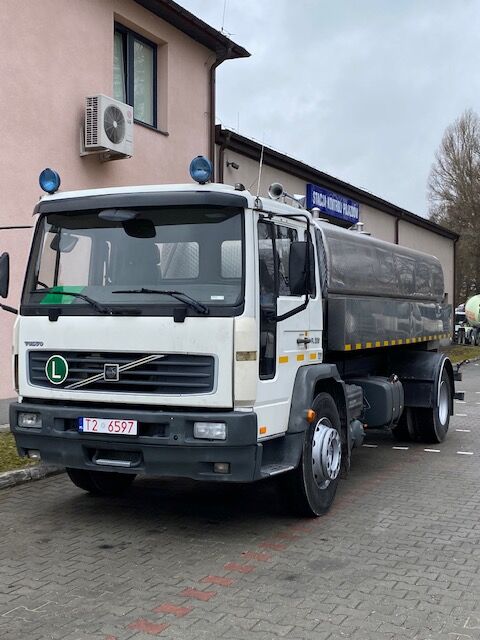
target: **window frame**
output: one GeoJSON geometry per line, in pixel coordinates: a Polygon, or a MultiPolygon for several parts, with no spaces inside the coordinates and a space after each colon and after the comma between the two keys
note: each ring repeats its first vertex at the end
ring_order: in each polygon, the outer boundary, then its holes
{"type": "Polygon", "coordinates": [[[269,320],[264,311],[265,309],[273,311],[274,315],[277,316],[278,292],[279,288],[278,283],[278,265],[276,265],[276,230],[275,223],[268,219],[260,217],[257,222],[256,240],[257,246],[257,262],[259,271],[258,286],[258,301],[260,313],[259,318],[259,329],[258,333],[259,345],[259,364],[258,373],[260,381],[271,380],[275,378],[277,370],[277,322],[269,320]],[[260,240],[269,240],[269,252],[271,253],[273,270],[273,289],[271,293],[273,297],[272,305],[266,304],[262,304],[261,282],[262,276],[260,272],[260,240]],[[262,352],[262,334],[266,339],[273,338],[273,357],[267,359],[266,355],[262,352]],[[260,238],[260,227],[264,225],[266,232],[266,238],[260,238]],[[268,309],[271,305],[272,309],[268,309]]]}
{"type": "MultiPolygon", "coordinates": [[[[282,286],[281,277],[281,269],[285,270],[285,266],[281,258],[278,245],[278,241],[288,240],[291,243],[299,240],[299,229],[296,227],[287,225],[283,223],[275,223],[275,233],[274,244],[276,255],[276,263],[278,272],[277,279],[277,298],[284,297],[301,297],[291,293],[290,286],[289,262],[287,260],[286,268],[288,279],[288,285],[286,281],[284,281],[282,286]],[[287,237],[281,237],[279,233],[279,229],[283,229],[287,230],[287,237]],[[281,291],[282,287],[288,286],[288,292],[284,291],[281,291]],[[294,239],[288,237],[288,231],[290,231],[292,236],[295,236],[294,239]]],[[[288,248],[288,255],[290,255],[290,245],[288,248]]]]}
{"type": "Polygon", "coordinates": [[[134,122],[143,126],[157,129],[158,125],[158,97],[157,93],[158,83],[158,48],[157,44],[119,23],[114,22],[114,38],[116,33],[120,33],[123,39],[124,53],[124,59],[125,95],[126,103],[131,106],[135,115],[134,92],[134,44],[136,40],[150,47],[153,53],[153,67],[152,71],[153,77],[152,96],[153,100],[152,109],[152,123],[142,121],[134,117],[134,122]]]}

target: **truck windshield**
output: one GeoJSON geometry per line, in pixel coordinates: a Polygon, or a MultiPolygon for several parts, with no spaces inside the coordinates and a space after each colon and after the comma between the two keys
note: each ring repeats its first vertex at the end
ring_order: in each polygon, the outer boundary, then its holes
{"type": "Polygon", "coordinates": [[[99,313],[94,305],[85,303],[85,295],[101,305],[141,308],[143,312],[171,314],[173,308],[186,303],[191,314],[219,313],[223,315],[242,304],[243,292],[243,210],[221,207],[202,207],[140,208],[96,210],[47,214],[40,220],[35,239],[22,304],[47,311],[49,306],[62,306],[62,313],[83,314],[99,313]],[[62,292],[79,293],[83,296],[62,295],[62,292]]]}

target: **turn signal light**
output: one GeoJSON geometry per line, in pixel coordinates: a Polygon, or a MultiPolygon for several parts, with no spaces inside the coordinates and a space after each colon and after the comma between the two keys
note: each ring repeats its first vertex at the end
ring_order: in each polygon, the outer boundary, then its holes
{"type": "Polygon", "coordinates": [[[308,409],[306,412],[306,419],[308,423],[312,423],[315,420],[316,416],[316,412],[312,409],[308,409]]]}

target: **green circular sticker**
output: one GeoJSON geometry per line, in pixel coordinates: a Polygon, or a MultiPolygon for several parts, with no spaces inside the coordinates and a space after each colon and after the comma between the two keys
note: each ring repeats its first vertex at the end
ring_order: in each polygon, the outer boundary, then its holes
{"type": "Polygon", "coordinates": [[[66,360],[62,356],[58,355],[52,355],[48,360],[45,366],[45,373],[48,380],[53,384],[57,385],[63,383],[67,377],[68,373],[68,364],[66,360]]]}

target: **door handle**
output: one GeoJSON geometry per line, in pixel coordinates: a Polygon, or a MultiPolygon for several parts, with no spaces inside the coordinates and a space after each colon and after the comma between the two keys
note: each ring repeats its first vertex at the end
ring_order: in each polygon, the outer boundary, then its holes
{"type": "Polygon", "coordinates": [[[297,338],[297,344],[301,344],[306,345],[312,342],[312,339],[307,337],[303,337],[305,338],[297,338]]]}

